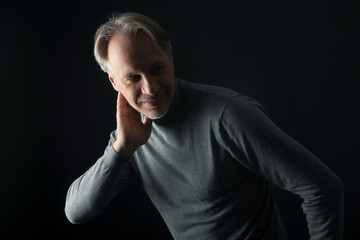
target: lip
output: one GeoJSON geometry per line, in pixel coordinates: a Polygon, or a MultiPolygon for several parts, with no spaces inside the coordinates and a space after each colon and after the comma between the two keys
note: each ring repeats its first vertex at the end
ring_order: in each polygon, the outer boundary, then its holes
{"type": "Polygon", "coordinates": [[[163,96],[163,94],[161,94],[161,95],[154,99],[152,99],[148,101],[143,101],[142,103],[152,108],[155,108],[159,106],[162,98],[163,96]]]}

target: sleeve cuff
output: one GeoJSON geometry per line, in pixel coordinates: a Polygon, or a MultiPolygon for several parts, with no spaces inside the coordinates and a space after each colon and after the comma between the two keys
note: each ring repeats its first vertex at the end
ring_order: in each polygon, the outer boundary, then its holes
{"type": "Polygon", "coordinates": [[[109,146],[107,151],[104,155],[103,158],[103,162],[111,168],[116,167],[116,168],[121,167],[126,163],[128,162],[130,158],[128,157],[123,157],[118,154],[114,149],[112,145],[110,146],[109,146]]]}

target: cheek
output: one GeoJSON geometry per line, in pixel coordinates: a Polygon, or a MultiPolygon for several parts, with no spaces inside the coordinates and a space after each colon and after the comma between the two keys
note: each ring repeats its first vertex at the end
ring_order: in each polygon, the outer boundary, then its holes
{"type": "Polygon", "coordinates": [[[159,84],[163,87],[167,88],[171,88],[174,83],[173,75],[171,74],[169,73],[171,72],[165,72],[167,73],[162,76],[160,82],[159,80],[159,84]]]}
{"type": "Polygon", "coordinates": [[[137,101],[141,94],[141,91],[138,91],[136,87],[132,86],[127,86],[123,91],[123,93],[130,105],[134,106],[133,107],[137,105],[137,101]]]}

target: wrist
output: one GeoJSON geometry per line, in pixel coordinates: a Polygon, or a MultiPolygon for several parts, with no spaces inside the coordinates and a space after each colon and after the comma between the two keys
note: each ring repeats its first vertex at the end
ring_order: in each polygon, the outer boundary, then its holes
{"type": "Polygon", "coordinates": [[[120,145],[116,140],[112,145],[113,148],[118,155],[125,158],[129,158],[133,155],[134,151],[132,151],[128,148],[124,147],[121,143],[120,145]]]}

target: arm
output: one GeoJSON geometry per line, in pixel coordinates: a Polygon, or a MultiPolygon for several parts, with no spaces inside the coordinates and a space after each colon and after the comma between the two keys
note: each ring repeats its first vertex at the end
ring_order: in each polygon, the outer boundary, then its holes
{"type": "Polygon", "coordinates": [[[129,160],[138,147],[147,142],[151,132],[151,122],[146,116],[143,124],[140,114],[130,106],[124,96],[118,91],[116,119],[117,119],[117,129],[111,133],[109,143],[102,157],[98,159],[96,163],[86,172],[71,184],[66,197],[65,213],[70,222],[75,223],[81,223],[86,221],[101,213],[115,195],[134,174],[131,167],[129,160]]]}
{"type": "Polygon", "coordinates": [[[109,143],[105,150],[103,156],[98,159],[94,165],[81,176],[72,183],[67,192],[65,208],[65,213],[69,221],[74,224],[86,222],[102,212],[116,194],[129,180],[134,174],[134,173],[129,162],[129,158],[122,157],[116,152],[112,146],[115,140],[115,131],[113,131],[110,136],[109,143]]]}
{"type": "Polygon", "coordinates": [[[221,119],[220,126],[226,147],[232,156],[252,171],[263,177],[281,188],[292,192],[300,196],[303,200],[302,208],[305,214],[311,239],[341,239],[343,228],[343,196],[342,181],[315,156],[276,126],[266,115],[258,102],[244,96],[239,96],[230,100],[224,111],[221,119]]]}

